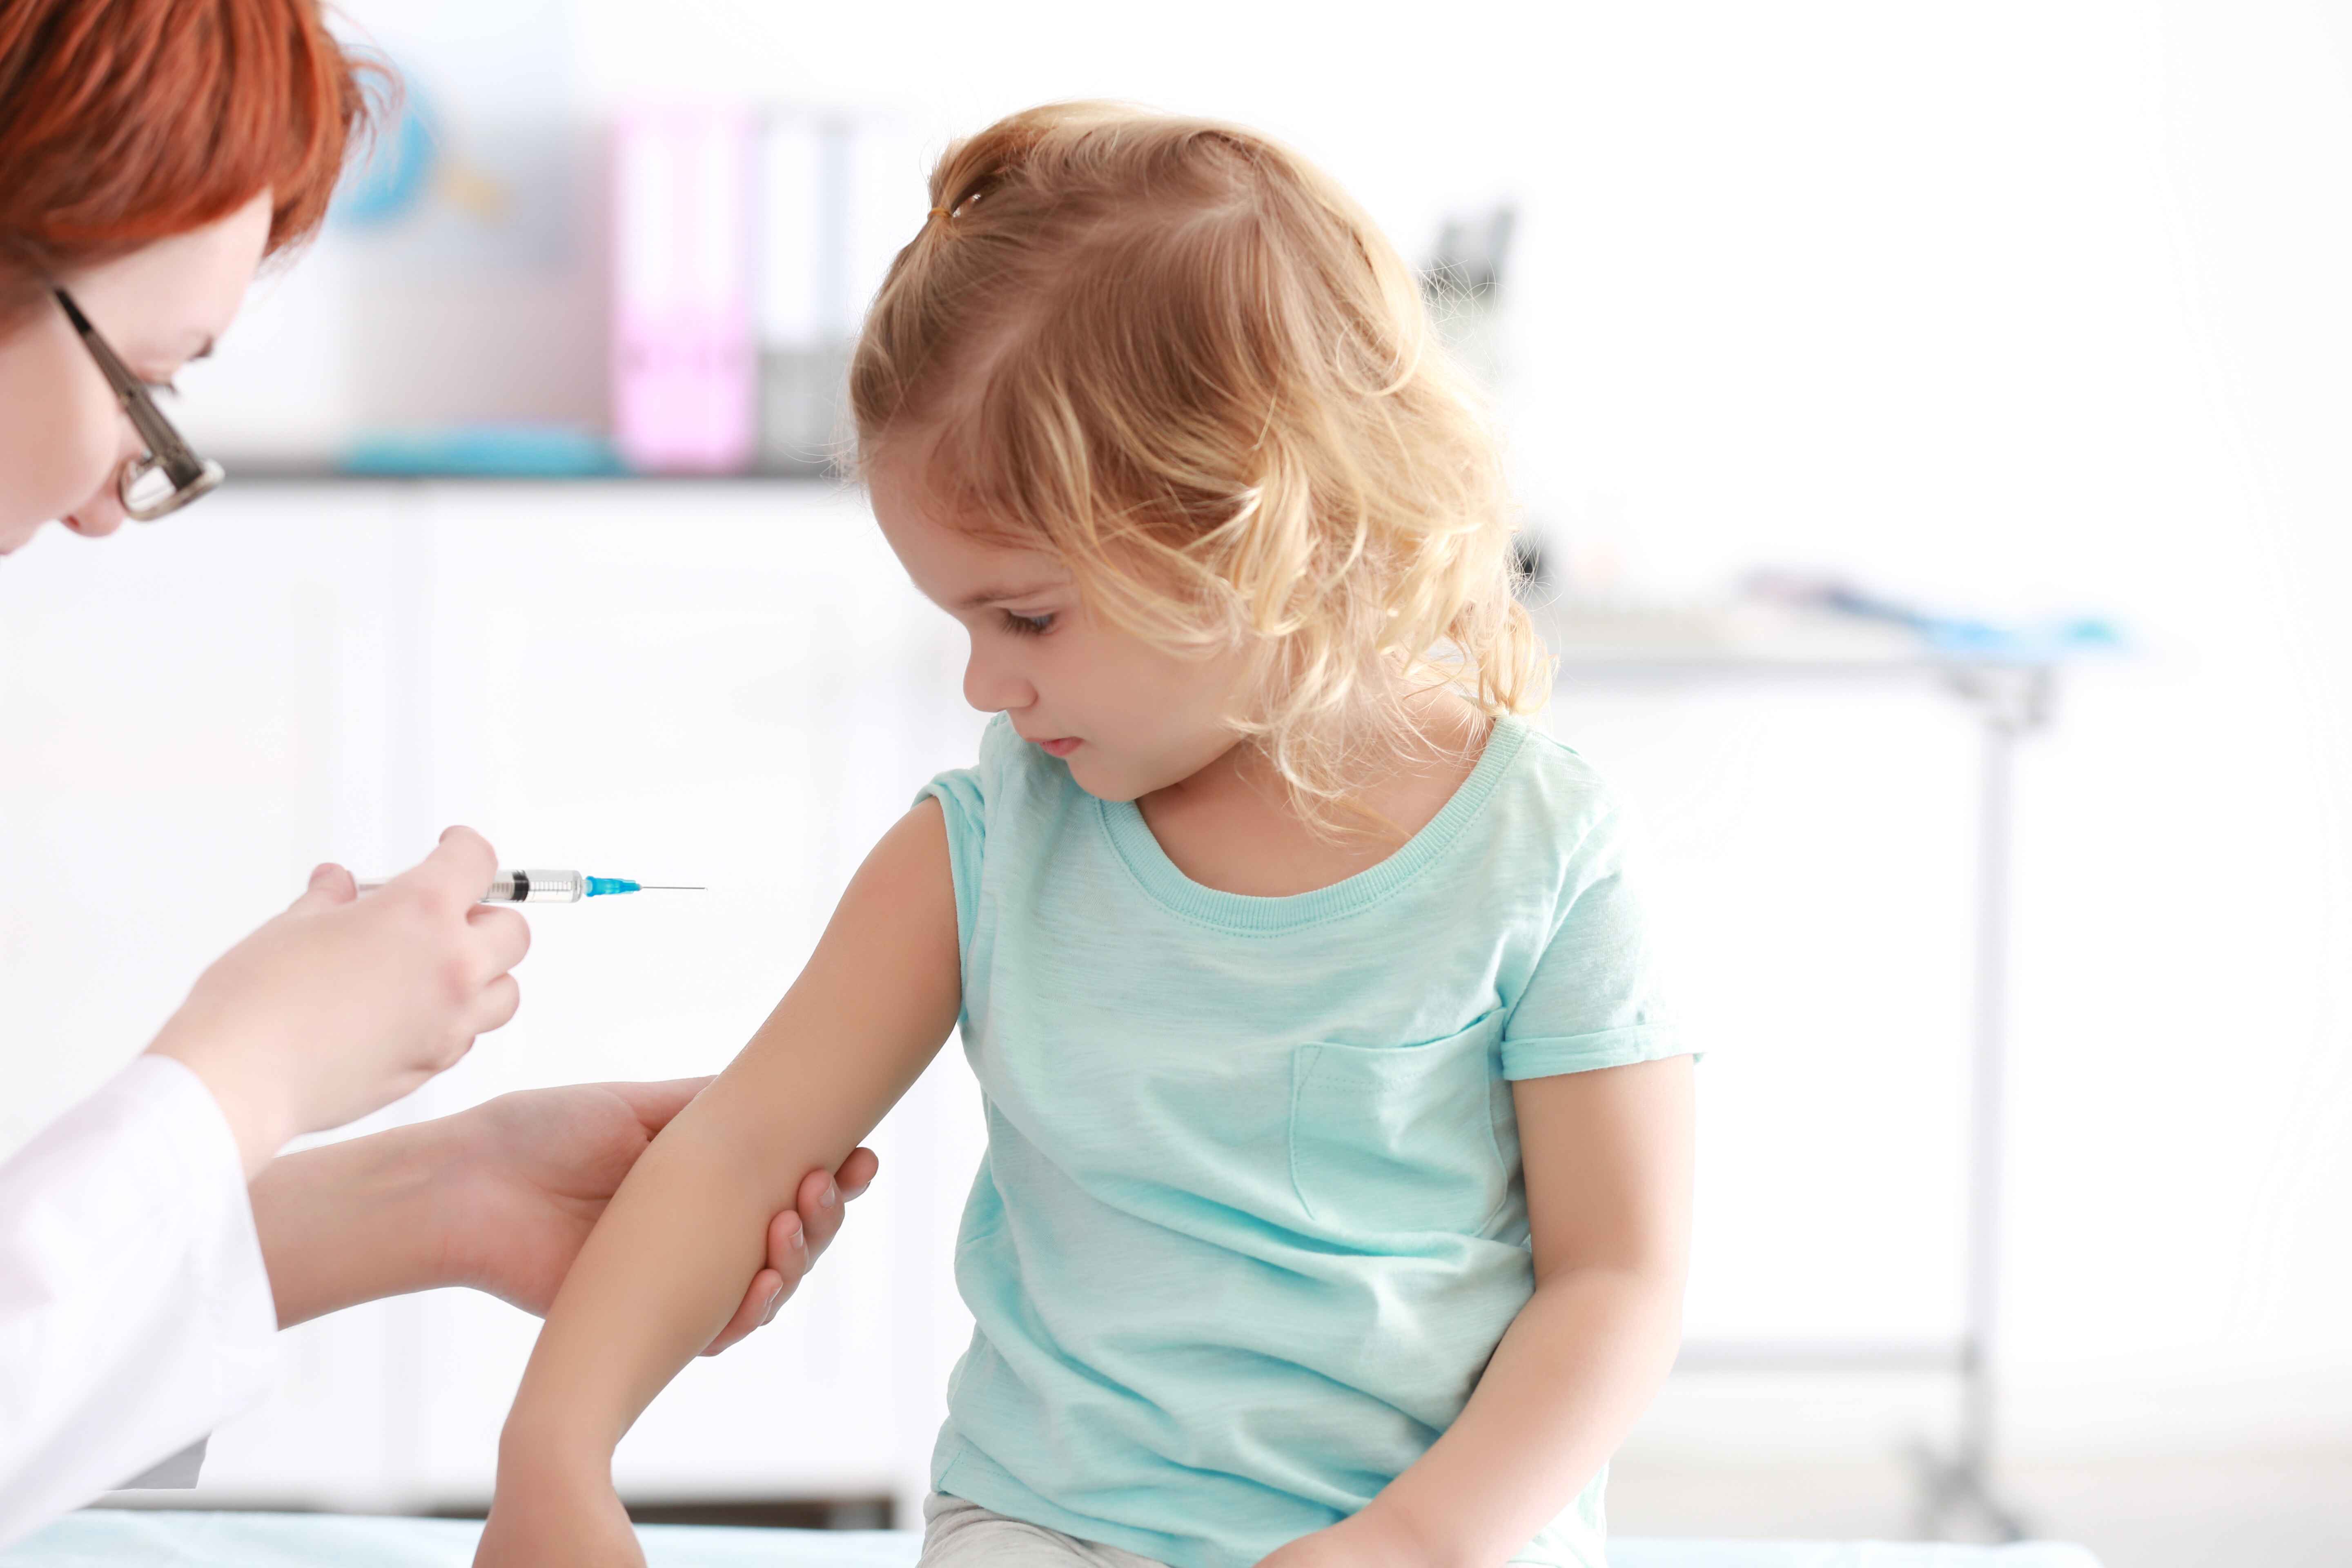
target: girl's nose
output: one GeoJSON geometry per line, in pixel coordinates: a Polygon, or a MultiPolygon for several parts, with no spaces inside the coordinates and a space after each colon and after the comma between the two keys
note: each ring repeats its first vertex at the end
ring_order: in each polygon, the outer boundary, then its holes
{"type": "Polygon", "coordinates": [[[1025,708],[1034,701],[1034,689],[1015,671],[1006,668],[1002,661],[983,657],[976,645],[967,663],[962,689],[968,703],[982,712],[1011,711],[1025,708]]]}

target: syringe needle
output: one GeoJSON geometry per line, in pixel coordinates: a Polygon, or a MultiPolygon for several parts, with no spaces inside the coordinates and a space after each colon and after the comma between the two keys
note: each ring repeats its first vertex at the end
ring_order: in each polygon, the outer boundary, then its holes
{"type": "Polygon", "coordinates": [[[639,884],[639,890],[709,890],[705,887],[690,885],[672,885],[639,884]]]}

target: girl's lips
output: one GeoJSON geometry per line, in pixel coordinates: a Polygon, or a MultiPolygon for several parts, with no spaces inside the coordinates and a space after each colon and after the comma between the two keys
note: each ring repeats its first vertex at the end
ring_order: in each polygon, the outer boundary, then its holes
{"type": "Polygon", "coordinates": [[[1066,737],[1050,741],[1044,741],[1037,742],[1041,750],[1057,758],[1067,756],[1083,742],[1077,738],[1066,737]]]}

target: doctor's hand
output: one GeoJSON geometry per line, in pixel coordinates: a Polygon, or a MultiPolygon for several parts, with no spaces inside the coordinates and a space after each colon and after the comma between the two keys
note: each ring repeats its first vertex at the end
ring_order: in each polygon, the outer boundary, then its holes
{"type": "MultiPolygon", "coordinates": [[[[442,1232],[449,1237],[451,1282],[471,1285],[542,1316],[606,1203],[652,1140],[710,1080],[703,1078],[659,1082],[579,1085],[509,1094],[444,1121],[456,1141],[447,1172],[452,1203],[442,1232]]],[[[810,1171],[796,1191],[796,1207],[773,1215],[767,1235],[767,1265],[753,1277],[737,1313],[703,1353],[715,1355],[771,1320],[838,1232],[846,1202],[863,1194],[879,1169],[876,1155],[861,1147],[835,1173],[810,1171]]]]}
{"type": "Polygon", "coordinates": [[[471,829],[453,826],[425,860],[362,900],[348,870],[321,865],[301,898],[206,969],[150,1048],[193,1069],[221,1105],[251,1178],[293,1136],[342,1125],[405,1095],[463,1058],[477,1036],[503,1026],[518,1009],[519,993],[509,972],[529,949],[529,927],[513,910],[478,904],[497,868],[491,847],[471,829]]]}
{"type": "MultiPolygon", "coordinates": [[[[456,1114],[281,1157],[250,1185],[256,1224],[282,1327],[379,1297],[451,1285],[478,1288],[534,1313],[543,1313],[604,1206],[656,1134],[709,1080],[569,1086],[509,1094],[456,1114]]],[[[772,1318],[838,1232],[846,1203],[865,1192],[879,1167],[872,1152],[859,1148],[835,1173],[811,1172],[797,1191],[797,1208],[774,1215],[767,1236],[767,1264],[751,1281],[739,1310],[705,1353],[724,1350],[772,1318]]]]}

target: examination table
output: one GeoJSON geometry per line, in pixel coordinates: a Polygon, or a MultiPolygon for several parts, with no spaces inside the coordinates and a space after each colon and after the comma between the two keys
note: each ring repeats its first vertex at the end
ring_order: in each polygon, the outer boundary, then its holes
{"type": "MultiPolygon", "coordinates": [[[[0,1568],[467,1568],[480,1525],[477,1522],[328,1514],[276,1514],[94,1510],[70,1516],[0,1554],[0,1568]]],[[[1703,1542],[1620,1539],[1611,1543],[1611,1568],[2099,1568],[2092,1555],[2079,1547],[2035,1543],[1994,1548],[1935,1544],[1703,1542]]],[[[919,1538],[912,1532],[826,1531],[648,1525],[640,1530],[650,1568],[914,1568],[919,1538]]]]}

